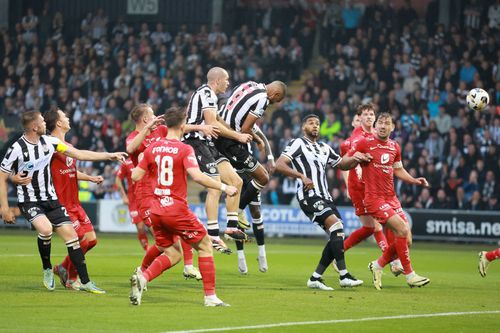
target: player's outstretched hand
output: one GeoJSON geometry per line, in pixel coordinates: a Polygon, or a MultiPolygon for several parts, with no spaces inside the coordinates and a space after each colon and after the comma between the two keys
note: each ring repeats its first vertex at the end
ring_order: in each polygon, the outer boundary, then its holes
{"type": "Polygon", "coordinates": [[[251,142],[253,140],[253,136],[250,134],[243,133],[239,133],[238,136],[238,141],[241,143],[245,144],[251,142]]]}
{"type": "Polygon", "coordinates": [[[92,176],[90,179],[90,181],[94,183],[99,185],[100,184],[104,181],[104,178],[101,176],[92,176]]]}
{"type": "Polygon", "coordinates": [[[119,162],[124,163],[128,156],[128,154],[124,152],[117,152],[115,153],[110,153],[110,157],[109,159],[114,161],[118,161],[119,162]]]}
{"type": "Polygon", "coordinates": [[[234,196],[238,193],[238,189],[237,188],[233,186],[227,185],[225,191],[225,192],[229,197],[233,197],[234,196]]]}
{"type": "Polygon", "coordinates": [[[27,185],[31,183],[32,177],[27,176],[24,176],[20,173],[10,176],[10,180],[15,184],[24,186],[27,185]]]}
{"type": "Polygon", "coordinates": [[[418,185],[425,187],[429,187],[429,184],[425,177],[420,177],[415,179],[418,181],[418,185]]]}
{"type": "Polygon", "coordinates": [[[162,116],[158,116],[153,118],[146,126],[147,129],[151,129],[154,128],[159,125],[163,124],[165,121],[163,114],[162,116]]]}
{"type": "Polygon", "coordinates": [[[302,180],[304,189],[306,191],[312,190],[314,188],[314,184],[312,180],[304,176],[303,176],[302,180]]]}
{"type": "Polygon", "coordinates": [[[209,125],[203,125],[201,128],[201,130],[205,136],[208,136],[214,138],[218,138],[220,131],[218,127],[217,126],[209,125]]]}
{"type": "Polygon", "coordinates": [[[15,216],[13,212],[11,211],[9,207],[3,207],[1,211],[2,215],[2,219],[3,219],[5,224],[15,224],[15,216]]]}

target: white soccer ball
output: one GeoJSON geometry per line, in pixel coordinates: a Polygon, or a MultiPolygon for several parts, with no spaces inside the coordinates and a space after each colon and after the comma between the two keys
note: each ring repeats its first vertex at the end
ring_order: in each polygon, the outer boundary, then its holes
{"type": "Polygon", "coordinates": [[[467,104],[469,108],[476,111],[480,111],[484,109],[489,103],[489,97],[488,93],[484,90],[480,88],[475,88],[471,90],[470,90],[466,98],[467,104]]]}

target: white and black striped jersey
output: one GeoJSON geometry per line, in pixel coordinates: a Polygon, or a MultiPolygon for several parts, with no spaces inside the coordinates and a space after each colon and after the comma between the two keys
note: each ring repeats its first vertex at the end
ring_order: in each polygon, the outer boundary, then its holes
{"type": "Polygon", "coordinates": [[[303,174],[308,178],[312,180],[314,184],[314,189],[304,193],[302,181],[297,181],[297,196],[300,201],[307,197],[318,196],[324,199],[332,201],[332,198],[329,192],[326,176],[326,170],[327,166],[335,167],[341,162],[342,158],[328,145],[322,142],[313,142],[303,136],[290,142],[281,154],[291,160],[293,169],[303,174]]]}
{"type": "Polygon", "coordinates": [[[220,117],[235,131],[239,132],[247,117],[250,114],[260,119],[270,102],[268,98],[265,84],[250,81],[241,84],[235,88],[222,109],[219,113],[220,117]]]}
{"type": "MultiPolygon", "coordinates": [[[[199,125],[204,124],[204,113],[205,109],[210,108],[214,108],[216,111],[218,107],[218,99],[214,91],[206,84],[204,84],[197,89],[192,95],[187,108],[187,124],[199,125]]],[[[184,139],[194,138],[205,139],[203,133],[196,131],[184,134],[184,139]]]]}
{"type": "Polygon", "coordinates": [[[24,173],[33,178],[31,183],[25,186],[17,185],[18,203],[57,200],[57,196],[53,185],[50,168],[50,165],[53,154],[61,147],[66,147],[58,138],[50,136],[42,135],[37,145],[30,142],[23,136],[11,145],[3,159],[0,165],[0,171],[11,174],[24,173]]]}

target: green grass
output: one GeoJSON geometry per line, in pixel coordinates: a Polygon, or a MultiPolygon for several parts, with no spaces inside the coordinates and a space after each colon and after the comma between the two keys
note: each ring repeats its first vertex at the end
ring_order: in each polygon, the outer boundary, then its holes
{"type": "MultiPolygon", "coordinates": [[[[2,231],[0,238],[0,332],[155,332],[310,321],[316,321],[438,313],[500,310],[500,263],[492,263],[487,278],[481,278],[477,271],[477,251],[494,246],[437,244],[415,243],[412,249],[412,259],[417,272],[431,279],[431,284],[423,288],[409,289],[402,277],[396,278],[387,272],[384,276],[384,289],[376,292],[371,283],[371,274],[367,269],[367,263],[378,256],[379,252],[375,245],[366,243],[348,251],[346,256],[349,269],[355,276],[364,280],[365,285],[357,289],[337,289],[338,281],[331,268],[325,273],[325,281],[337,290],[330,292],[323,292],[307,289],[304,284],[318,262],[324,241],[320,239],[269,239],[267,248],[270,271],[264,274],[259,272],[256,259],[257,251],[255,243],[247,245],[248,276],[240,276],[237,270],[237,256],[216,254],[218,296],[233,306],[229,308],[206,308],[202,306],[203,295],[201,282],[185,281],[181,275],[182,265],[178,265],[151,283],[140,307],[130,306],[128,299],[130,274],[140,263],[143,253],[134,235],[114,235],[100,234],[98,246],[89,253],[87,261],[91,278],[108,293],[104,296],[65,290],[58,283],[55,292],[48,292],[41,284],[41,265],[36,246],[35,233],[24,231],[2,231]]],[[[427,332],[498,332],[499,313],[438,317],[364,321],[239,330],[254,332],[427,332]]],[[[60,262],[65,252],[62,240],[54,239],[52,252],[53,264],[60,262]]]]}

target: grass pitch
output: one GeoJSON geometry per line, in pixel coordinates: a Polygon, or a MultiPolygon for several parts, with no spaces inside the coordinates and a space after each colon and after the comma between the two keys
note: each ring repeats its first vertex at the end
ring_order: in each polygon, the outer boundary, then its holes
{"type": "MultiPolygon", "coordinates": [[[[340,289],[336,274],[329,268],[324,277],[327,283],[336,289],[333,293],[307,289],[305,284],[317,263],[324,244],[323,239],[268,239],[267,249],[269,270],[266,274],[258,272],[256,244],[247,244],[246,251],[249,274],[242,277],[237,270],[237,255],[216,254],[217,278],[217,293],[220,298],[231,304],[230,308],[203,308],[202,283],[182,278],[182,263],[176,266],[149,284],[140,307],[128,304],[129,278],[134,268],[140,264],[143,253],[134,235],[115,235],[99,234],[99,244],[86,256],[91,279],[108,293],[104,295],[95,295],[63,289],[57,280],[56,291],[50,292],[43,287],[41,265],[36,246],[36,234],[28,231],[2,231],[0,237],[0,332],[162,332],[186,330],[219,331],[224,328],[242,332],[427,332],[498,332],[500,317],[500,262],[492,262],[486,278],[481,278],[477,271],[477,252],[495,246],[415,243],[412,249],[412,260],[417,273],[431,278],[431,283],[423,288],[410,289],[402,277],[394,278],[387,269],[383,279],[383,291],[375,291],[366,265],[380,254],[374,244],[365,243],[348,251],[346,256],[349,271],[366,283],[357,289],[340,289]]],[[[60,263],[66,251],[61,240],[57,238],[53,239],[52,264],[60,263]]]]}

